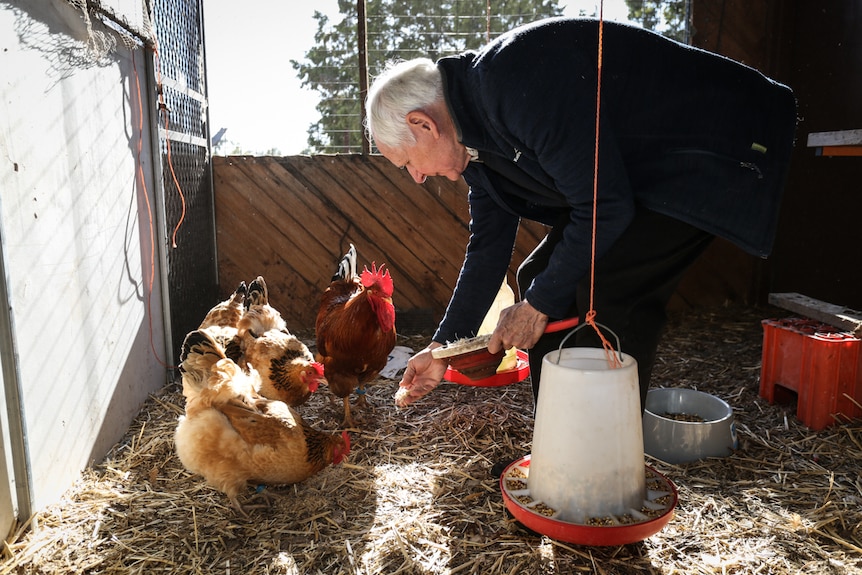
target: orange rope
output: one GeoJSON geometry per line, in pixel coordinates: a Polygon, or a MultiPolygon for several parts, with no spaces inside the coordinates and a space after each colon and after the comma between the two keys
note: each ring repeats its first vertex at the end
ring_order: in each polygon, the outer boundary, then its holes
{"type": "Polygon", "coordinates": [[[164,92],[161,78],[160,63],[160,56],[158,50],[157,43],[155,43],[153,49],[156,60],[156,82],[158,87],[159,103],[159,110],[164,111],[165,138],[167,161],[172,178],[178,192],[181,203],[181,215],[172,233],[172,247],[177,249],[176,236],[184,220],[186,212],[186,206],[185,197],[175,172],[172,160],[170,138],[168,133],[169,129],[169,110],[164,100],[164,92]]]}
{"type": "Polygon", "coordinates": [[[138,112],[138,121],[137,170],[147,209],[150,235],[150,272],[148,280],[147,301],[147,312],[149,331],[149,338],[151,349],[157,361],[165,368],[170,367],[160,357],[155,348],[153,337],[152,314],[152,296],[155,271],[155,254],[156,248],[154,232],[153,218],[145,176],[143,170],[142,154],[143,136],[143,106],[140,81],[135,59],[135,55],[133,52],[132,59],[137,92],[138,112]]]}
{"type": "Polygon", "coordinates": [[[595,128],[594,174],[593,191],[593,210],[591,248],[590,295],[589,310],[585,317],[585,322],[592,326],[601,341],[608,361],[611,367],[622,367],[618,355],[614,352],[612,344],[606,338],[595,321],[596,312],[594,306],[595,273],[597,220],[598,178],[601,95],[602,66],[603,62],[603,2],[599,3],[598,38],[597,77],[596,115],[595,128]]]}

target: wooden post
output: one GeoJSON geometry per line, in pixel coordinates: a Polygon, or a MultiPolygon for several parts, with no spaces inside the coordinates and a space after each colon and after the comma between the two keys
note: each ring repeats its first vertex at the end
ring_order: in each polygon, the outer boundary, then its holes
{"type": "Polygon", "coordinates": [[[850,332],[857,338],[862,338],[862,313],[844,306],[832,304],[793,292],[785,293],[770,293],[768,297],[768,304],[801,314],[813,319],[850,332]]]}
{"type": "Polygon", "coordinates": [[[365,128],[365,124],[367,111],[365,102],[368,90],[368,69],[367,46],[367,31],[366,4],[365,0],[357,0],[357,20],[359,83],[360,93],[360,126],[362,137],[362,155],[370,155],[370,140],[365,128]]]}
{"type": "Polygon", "coordinates": [[[862,156],[862,129],[856,129],[852,130],[847,130],[809,133],[807,143],[808,147],[815,147],[815,154],[819,156],[862,156]]]}

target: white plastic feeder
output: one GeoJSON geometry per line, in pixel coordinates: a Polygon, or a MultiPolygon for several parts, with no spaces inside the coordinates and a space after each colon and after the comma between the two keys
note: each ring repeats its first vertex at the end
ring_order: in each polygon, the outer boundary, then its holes
{"type": "Polygon", "coordinates": [[[641,508],[646,494],[642,420],[636,359],[621,352],[613,352],[620,361],[621,367],[614,367],[609,361],[604,349],[576,347],[553,350],[543,358],[542,377],[536,411],[528,486],[532,498],[556,510],[561,521],[584,524],[594,518],[625,514],[632,510],[641,508]]]}

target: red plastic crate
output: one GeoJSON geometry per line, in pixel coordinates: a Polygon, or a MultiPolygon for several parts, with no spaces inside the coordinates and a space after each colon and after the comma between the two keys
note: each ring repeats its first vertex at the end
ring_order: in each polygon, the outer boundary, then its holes
{"type": "Polygon", "coordinates": [[[862,417],[862,357],[862,341],[850,333],[814,320],[798,318],[762,320],[764,333],[761,375],[759,395],[771,403],[792,401],[794,391],[797,399],[797,417],[803,424],[816,431],[836,423],[836,416],[850,419],[862,417]]]}

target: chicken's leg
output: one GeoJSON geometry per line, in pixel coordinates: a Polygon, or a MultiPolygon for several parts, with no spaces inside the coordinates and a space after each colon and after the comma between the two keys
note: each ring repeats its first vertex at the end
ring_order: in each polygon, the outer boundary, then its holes
{"type": "Polygon", "coordinates": [[[253,509],[270,509],[277,496],[271,492],[265,491],[265,485],[258,485],[253,494],[249,497],[248,501],[260,500],[264,503],[254,504],[247,503],[241,504],[237,494],[229,495],[229,499],[233,506],[243,518],[250,520],[252,516],[247,512],[253,509]]]}
{"type": "Polygon", "coordinates": [[[365,408],[371,404],[366,400],[366,392],[365,385],[362,384],[357,387],[356,391],[358,398],[356,403],[356,407],[361,407],[365,408]]]}
{"type": "Polygon", "coordinates": [[[240,503],[239,499],[237,495],[229,495],[229,500],[236,511],[246,520],[251,520],[251,516],[248,512],[253,509],[270,508],[271,506],[271,500],[268,494],[255,493],[251,496],[250,500],[261,498],[265,499],[263,504],[257,504],[253,505],[248,503],[244,504],[240,503]]]}
{"type": "Polygon", "coordinates": [[[344,428],[355,428],[355,424],[351,414],[349,399],[349,394],[343,398],[344,412],[344,418],[342,424],[344,428]]]}

